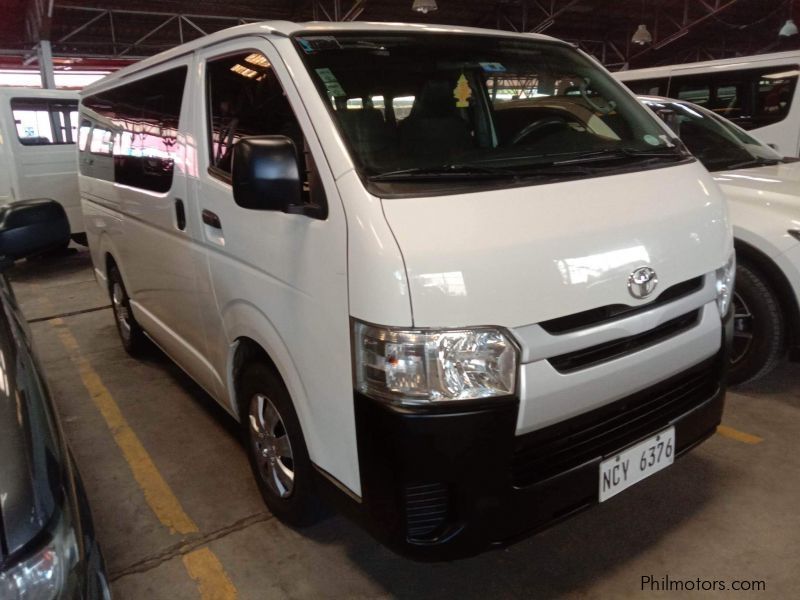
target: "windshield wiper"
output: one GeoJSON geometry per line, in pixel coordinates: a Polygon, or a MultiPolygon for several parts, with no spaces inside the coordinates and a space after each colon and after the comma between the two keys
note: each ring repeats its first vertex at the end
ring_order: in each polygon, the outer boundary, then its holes
{"type": "Polygon", "coordinates": [[[502,168],[465,163],[463,164],[449,164],[434,166],[411,168],[386,172],[367,177],[372,181],[391,180],[413,178],[468,177],[487,178],[513,178],[517,176],[514,171],[502,168]]]}
{"type": "Polygon", "coordinates": [[[732,170],[752,167],[771,166],[782,163],[781,159],[769,159],[761,157],[755,157],[754,159],[726,165],[725,170],[732,170]]]}
{"type": "Polygon", "coordinates": [[[670,159],[675,160],[684,158],[686,155],[679,150],[665,151],[663,149],[641,150],[626,148],[613,148],[579,154],[571,158],[555,161],[551,164],[554,166],[591,163],[630,158],[665,159],[670,159]]]}

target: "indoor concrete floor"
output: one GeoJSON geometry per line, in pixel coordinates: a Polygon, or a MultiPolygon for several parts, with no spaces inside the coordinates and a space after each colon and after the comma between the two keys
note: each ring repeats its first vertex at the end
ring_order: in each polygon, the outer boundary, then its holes
{"type": "MultiPolygon", "coordinates": [[[[800,385],[798,364],[784,364],[763,382],[729,393],[723,430],[677,463],[608,502],[508,548],[454,563],[422,564],[399,558],[346,518],[336,515],[299,533],[273,519],[260,500],[232,419],[163,355],[156,352],[144,360],[132,360],[120,346],[106,295],[96,287],[87,250],[80,248],[62,256],[19,263],[11,273],[19,303],[28,321],[72,450],[84,479],[116,599],[263,598],[424,598],[677,597],[677,593],[642,591],[642,578],[682,580],[764,581],[764,592],[736,593],[735,597],[800,598],[800,460],[797,443],[800,427],[800,385]]],[[[731,596],[730,591],[686,596],[731,596]]]]}

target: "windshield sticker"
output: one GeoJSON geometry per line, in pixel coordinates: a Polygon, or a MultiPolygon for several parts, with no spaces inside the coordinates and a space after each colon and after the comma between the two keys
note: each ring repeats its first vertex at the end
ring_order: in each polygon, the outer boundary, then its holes
{"type": "Polygon", "coordinates": [[[479,63],[483,71],[490,73],[501,73],[506,71],[506,69],[501,63],[495,62],[481,62],[479,63]]]}
{"type": "Polygon", "coordinates": [[[469,100],[472,96],[472,91],[466,76],[462,73],[457,82],[457,84],[453,91],[453,97],[457,100],[456,105],[457,108],[465,108],[469,107],[469,100]]]}
{"type": "Polygon", "coordinates": [[[661,142],[658,137],[655,136],[650,134],[648,134],[643,137],[644,141],[649,144],[653,146],[657,146],[661,145],[661,142]]]}
{"type": "Polygon", "coordinates": [[[341,49],[341,46],[336,38],[332,36],[314,36],[312,37],[308,37],[296,38],[301,47],[308,55],[322,50],[341,49]]]}
{"type": "Polygon", "coordinates": [[[317,68],[315,70],[318,75],[325,86],[329,94],[335,97],[345,96],[346,94],[344,90],[332,72],[329,68],[317,68]]]}

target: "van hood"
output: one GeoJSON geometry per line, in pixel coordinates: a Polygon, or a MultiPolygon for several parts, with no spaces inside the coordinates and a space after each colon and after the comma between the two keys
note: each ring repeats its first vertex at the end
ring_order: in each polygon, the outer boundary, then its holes
{"type": "Polygon", "coordinates": [[[784,163],[753,168],[717,172],[713,174],[715,180],[729,200],[750,200],[766,206],[772,206],[776,203],[795,210],[800,206],[800,161],[796,162],[784,163]]]}
{"type": "Polygon", "coordinates": [[[697,162],[654,170],[550,184],[435,197],[383,199],[384,214],[396,238],[406,266],[414,327],[451,327],[485,325],[517,327],[611,304],[646,304],[669,286],[720,268],[732,252],[732,234],[725,204],[713,179],[697,162]],[[635,300],[626,287],[632,271],[644,265],[656,270],[658,287],[647,300],[635,300]]]}

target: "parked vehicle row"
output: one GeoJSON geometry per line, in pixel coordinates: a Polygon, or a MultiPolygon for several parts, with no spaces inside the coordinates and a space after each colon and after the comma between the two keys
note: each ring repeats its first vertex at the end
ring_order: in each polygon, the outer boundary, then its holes
{"type": "MultiPolygon", "coordinates": [[[[795,216],[800,168],[725,119],[749,98],[778,120],[793,120],[796,71],[758,76],[753,88],[697,85],[687,97],[709,107],[652,96],[637,98],[587,56],[553,38],[465,28],[366,24],[307,25],[275,22],[244,26],[207,36],[114,73],[82,91],[78,112],[66,101],[9,94],[19,152],[70,144],[77,161],[81,208],[96,278],[109,295],[122,345],[135,357],[155,343],[241,423],[242,438],[264,501],[276,516],[293,525],[313,523],[326,496],[396,551],[420,559],[453,559],[503,544],[612,497],[661,469],[714,433],[722,415],[728,371],[737,383],[763,375],[799,339],[800,233],[795,216]],[[780,90],[780,114],[768,111],[765,82],[780,90]]],[[[18,196],[20,183],[9,180],[9,200],[18,196]]],[[[71,217],[72,234],[84,229],[71,217]]],[[[670,74],[667,87],[683,81],[670,74]]]]}

